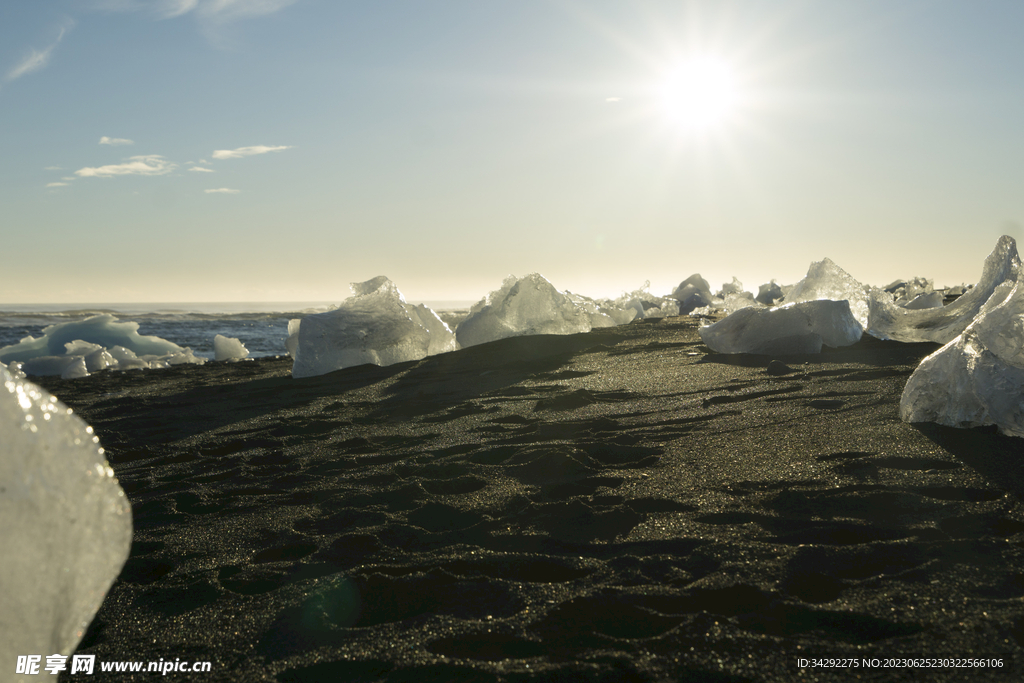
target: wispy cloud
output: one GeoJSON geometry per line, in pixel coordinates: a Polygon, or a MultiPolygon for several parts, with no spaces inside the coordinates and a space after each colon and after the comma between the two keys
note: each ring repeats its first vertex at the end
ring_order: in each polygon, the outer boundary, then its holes
{"type": "Polygon", "coordinates": [[[293,146],[261,146],[255,146],[243,147],[232,150],[217,150],[212,153],[213,158],[218,160],[240,158],[248,156],[263,154],[270,152],[289,149],[293,146]]]}
{"type": "Polygon", "coordinates": [[[196,172],[211,173],[216,172],[212,169],[198,166],[194,166],[194,167],[187,169],[191,172],[196,172]]]}
{"type": "Polygon", "coordinates": [[[77,177],[112,177],[122,175],[143,175],[150,176],[167,174],[176,169],[177,165],[167,160],[162,155],[144,155],[130,157],[127,162],[121,164],[82,168],[74,172],[77,177]]]}
{"type": "Polygon", "coordinates": [[[205,18],[220,22],[228,22],[250,17],[270,15],[293,4],[298,0],[204,0],[198,9],[198,13],[205,18]]]}
{"type": "Polygon", "coordinates": [[[46,185],[47,188],[59,187],[68,186],[69,184],[70,183],[62,182],[51,182],[46,185]]]}
{"type": "Polygon", "coordinates": [[[134,140],[119,138],[113,138],[104,136],[100,138],[100,139],[98,144],[105,145],[111,145],[115,146],[126,145],[130,145],[134,144],[134,140]]]}
{"type": "Polygon", "coordinates": [[[299,0],[95,0],[93,6],[101,11],[122,12],[149,11],[158,19],[171,19],[194,12],[203,19],[219,22],[228,22],[249,17],[256,17],[272,14],[293,4],[299,0]]]}
{"type": "Polygon", "coordinates": [[[240,190],[228,188],[218,188],[216,189],[208,189],[204,190],[205,193],[210,194],[236,194],[240,193],[240,190]]]}
{"type": "Polygon", "coordinates": [[[56,38],[49,46],[41,50],[31,49],[27,55],[18,63],[8,71],[6,78],[8,81],[12,81],[27,74],[44,68],[49,62],[54,51],[67,32],[73,26],[73,22],[69,19],[62,25],[56,38]]]}
{"type": "Polygon", "coordinates": [[[155,11],[160,18],[165,19],[174,18],[185,14],[195,9],[199,3],[199,0],[161,0],[157,4],[155,11]]]}
{"type": "Polygon", "coordinates": [[[49,171],[63,170],[63,168],[59,166],[48,166],[44,168],[44,170],[49,171]]]}

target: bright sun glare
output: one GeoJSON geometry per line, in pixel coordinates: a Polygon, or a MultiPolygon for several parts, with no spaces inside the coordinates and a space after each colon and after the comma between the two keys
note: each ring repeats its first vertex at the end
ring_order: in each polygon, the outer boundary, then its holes
{"type": "Polygon", "coordinates": [[[658,94],[662,110],[669,123],[683,132],[699,133],[708,131],[725,124],[735,111],[739,98],[739,91],[735,71],[725,60],[710,56],[689,59],[668,72],[660,84],[658,94]]]}

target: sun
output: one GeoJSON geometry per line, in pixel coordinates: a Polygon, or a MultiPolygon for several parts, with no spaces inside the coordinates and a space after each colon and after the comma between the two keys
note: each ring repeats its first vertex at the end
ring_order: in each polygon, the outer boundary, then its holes
{"type": "Polygon", "coordinates": [[[736,72],[726,60],[713,56],[701,56],[685,60],[668,70],[656,88],[661,111],[669,124],[681,132],[702,133],[721,127],[729,121],[735,113],[740,99],[740,89],[736,72]]]}

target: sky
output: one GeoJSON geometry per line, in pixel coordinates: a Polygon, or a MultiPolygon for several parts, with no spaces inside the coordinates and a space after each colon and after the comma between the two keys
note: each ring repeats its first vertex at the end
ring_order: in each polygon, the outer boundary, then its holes
{"type": "Polygon", "coordinates": [[[388,0],[54,0],[0,4],[0,303],[339,301],[349,295],[348,284],[387,274],[410,301],[477,300],[508,276],[540,272],[559,289],[609,298],[649,283],[662,295],[698,271],[717,289],[735,276],[751,291],[773,278],[786,285],[802,278],[811,262],[829,257],[861,282],[878,285],[915,276],[934,278],[936,286],[974,282],[1000,234],[1021,238],[1024,221],[1024,41],[1024,3],[887,0],[664,2],[632,0],[388,0]]]}

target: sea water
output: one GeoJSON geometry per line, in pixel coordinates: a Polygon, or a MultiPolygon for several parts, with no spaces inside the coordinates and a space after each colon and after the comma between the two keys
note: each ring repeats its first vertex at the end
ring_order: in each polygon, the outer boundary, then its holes
{"type": "MultiPolygon", "coordinates": [[[[27,336],[40,337],[44,328],[50,325],[83,320],[91,316],[107,313],[113,314],[121,321],[132,321],[139,324],[139,334],[156,336],[192,349],[196,356],[214,359],[213,340],[217,334],[239,339],[253,357],[284,355],[289,320],[328,310],[338,302],[223,302],[213,303],[165,302],[148,304],[0,304],[0,348],[17,343],[27,336]]],[[[442,301],[424,303],[440,313],[468,309],[472,302],[442,301]]]]}

